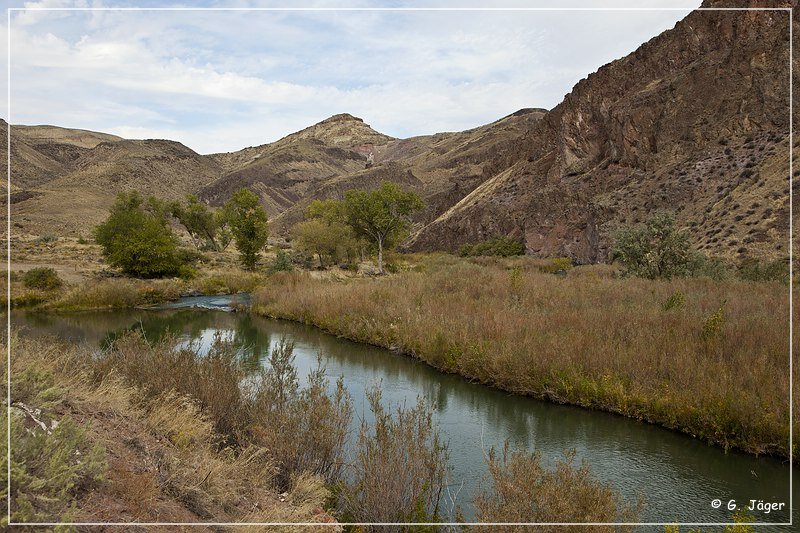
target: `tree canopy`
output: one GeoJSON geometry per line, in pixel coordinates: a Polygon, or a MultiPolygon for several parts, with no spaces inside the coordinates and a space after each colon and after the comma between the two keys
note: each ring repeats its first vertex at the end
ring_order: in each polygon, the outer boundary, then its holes
{"type": "Polygon", "coordinates": [[[230,227],[235,245],[240,255],[240,259],[245,269],[254,270],[260,255],[268,240],[268,217],[257,196],[247,189],[239,189],[224,206],[224,217],[230,227]]]}
{"type": "Polygon", "coordinates": [[[616,236],[616,242],[611,258],[620,260],[624,266],[626,273],[651,279],[687,275],[691,269],[695,256],[687,236],[676,228],[673,216],[665,211],[652,216],[645,224],[621,229],[616,236]]]}
{"type": "Polygon", "coordinates": [[[96,242],[102,246],[104,256],[111,266],[118,268],[125,273],[138,277],[149,278],[178,275],[186,263],[179,252],[177,239],[169,227],[163,203],[152,197],[145,202],[137,191],[119,194],[106,221],[97,226],[94,233],[96,242]]]}
{"type": "Polygon", "coordinates": [[[342,218],[345,223],[350,226],[357,237],[365,238],[376,245],[378,252],[378,271],[383,274],[383,251],[396,245],[405,235],[411,223],[411,214],[425,207],[422,199],[414,192],[405,190],[399,184],[383,181],[378,188],[371,191],[359,190],[346,191],[344,200],[338,203],[324,205],[323,211],[342,218]]]}

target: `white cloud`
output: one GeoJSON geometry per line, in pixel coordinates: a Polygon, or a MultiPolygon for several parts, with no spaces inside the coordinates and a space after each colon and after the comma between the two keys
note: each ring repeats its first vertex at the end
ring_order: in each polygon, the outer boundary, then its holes
{"type": "MultiPolygon", "coordinates": [[[[489,122],[522,107],[553,107],[576,82],[605,63],[634,50],[642,42],[671,26],[686,13],[672,12],[305,12],[118,12],[25,12],[15,15],[12,24],[12,120],[17,123],[47,123],[106,131],[124,136],[174,138],[201,152],[230,150],[268,142],[338,112],[351,112],[389,135],[404,136],[463,129],[489,122]]],[[[78,5],[66,0],[47,0],[40,5],[78,5]]],[[[258,4],[241,0],[238,5],[258,4]]],[[[368,5],[365,0],[350,5],[368,5]]],[[[475,0],[467,5],[486,4],[475,0]]],[[[324,0],[317,5],[332,6],[324,0]]]]}

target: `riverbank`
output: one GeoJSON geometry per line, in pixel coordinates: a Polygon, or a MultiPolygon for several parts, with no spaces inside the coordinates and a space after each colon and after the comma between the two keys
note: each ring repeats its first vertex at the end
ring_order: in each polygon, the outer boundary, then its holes
{"type": "MultiPolygon", "coordinates": [[[[298,477],[288,489],[279,489],[275,482],[275,467],[265,451],[254,446],[236,451],[221,446],[211,417],[202,408],[197,399],[174,391],[151,397],[142,397],[143,390],[117,373],[102,374],[91,349],[12,336],[14,385],[11,396],[12,518],[15,522],[47,521],[174,522],[333,522],[333,518],[324,509],[328,492],[321,479],[312,476],[298,477]]],[[[2,515],[6,515],[6,494],[2,494],[2,515]]],[[[6,438],[2,438],[2,456],[6,458],[6,438]]],[[[6,405],[0,415],[5,428],[6,405]]],[[[2,404],[7,398],[3,382],[2,404]]],[[[321,525],[318,530],[331,531],[321,525]]]]}
{"type": "Polygon", "coordinates": [[[739,449],[749,453],[788,456],[788,293],[782,284],[688,279],[665,281],[614,278],[604,267],[577,267],[563,277],[542,272],[540,263],[526,258],[473,262],[442,256],[390,277],[339,281],[319,280],[302,273],[280,273],[253,294],[253,313],[303,322],[352,340],[382,346],[419,358],[437,369],[518,394],[612,412],[677,430],[727,449],[739,449]]]}

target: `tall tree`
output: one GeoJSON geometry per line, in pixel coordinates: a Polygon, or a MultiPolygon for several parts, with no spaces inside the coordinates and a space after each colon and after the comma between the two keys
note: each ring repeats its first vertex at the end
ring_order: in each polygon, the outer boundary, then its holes
{"type": "Polygon", "coordinates": [[[225,205],[225,217],[230,227],[236,247],[240,254],[240,259],[244,267],[249,270],[254,270],[261,252],[267,243],[268,235],[268,218],[256,195],[247,189],[239,189],[225,205]]]}
{"type": "Polygon", "coordinates": [[[353,230],[356,235],[368,239],[376,245],[378,252],[378,267],[379,273],[383,274],[383,252],[385,248],[391,248],[399,242],[410,226],[410,217],[414,212],[423,208],[424,204],[420,197],[414,192],[405,190],[397,184],[383,181],[377,189],[371,191],[357,190],[347,191],[341,207],[341,213],[345,221],[353,230]]]}
{"type": "Polygon", "coordinates": [[[172,215],[182,224],[189,234],[195,246],[199,249],[204,245],[216,251],[220,251],[222,247],[218,237],[221,219],[194,195],[190,193],[187,197],[187,204],[184,206],[177,202],[173,203],[171,207],[172,215]]]}

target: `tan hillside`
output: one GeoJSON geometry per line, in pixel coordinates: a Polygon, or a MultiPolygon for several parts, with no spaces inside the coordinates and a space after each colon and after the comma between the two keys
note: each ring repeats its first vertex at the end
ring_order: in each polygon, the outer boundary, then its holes
{"type": "Polygon", "coordinates": [[[16,126],[16,124],[13,128],[16,134],[20,137],[35,145],[38,144],[51,143],[72,145],[82,148],[93,148],[102,142],[113,142],[122,140],[122,138],[115,135],[79,129],[75,129],[65,128],[47,125],[31,126],[22,125],[16,126]]]}
{"type": "Polygon", "coordinates": [[[259,195],[270,216],[275,216],[311,194],[319,184],[330,178],[355,172],[365,167],[368,154],[393,138],[375,131],[361,119],[348,114],[338,114],[270,144],[248,148],[237,152],[210,155],[227,173],[215,182],[204,188],[201,196],[213,204],[221,204],[237,190],[243,187],[249,188],[259,195]]]}
{"type": "MultiPolygon", "coordinates": [[[[515,235],[524,240],[528,254],[568,255],[584,262],[605,259],[614,232],[620,225],[644,221],[654,210],[672,210],[698,247],[710,254],[732,258],[749,256],[782,257],[787,254],[788,222],[788,20],[786,12],[695,11],[668,31],[650,40],[629,56],[606,65],[577,84],[563,102],[537,122],[527,137],[530,156],[489,180],[411,237],[410,249],[456,249],[460,244],[499,235],[515,235]]],[[[705,5],[733,5],[730,1],[705,5]]]]}
{"type": "Polygon", "coordinates": [[[446,133],[402,139],[394,139],[374,148],[374,165],[357,172],[335,176],[323,182],[308,195],[276,218],[274,226],[277,231],[284,231],[303,218],[303,212],[312,199],[340,198],[347,189],[376,187],[383,180],[395,181],[415,190],[425,199],[427,210],[419,216],[420,225],[431,221],[470,192],[481,183],[525,156],[522,138],[547,110],[541,109],[524,109],[490,124],[462,132],[446,133]]]}
{"type": "MultiPolygon", "coordinates": [[[[196,153],[180,143],[162,140],[147,140],[139,141],[124,140],[113,142],[102,142],[84,153],[71,164],[64,175],[25,190],[30,197],[12,203],[12,221],[16,230],[25,233],[88,236],[94,226],[105,217],[116,195],[121,191],[138,190],[144,195],[155,195],[162,199],[179,199],[217,178],[220,172],[217,164],[211,159],[196,153]]],[[[11,167],[15,169],[15,159],[11,167]]]]}

